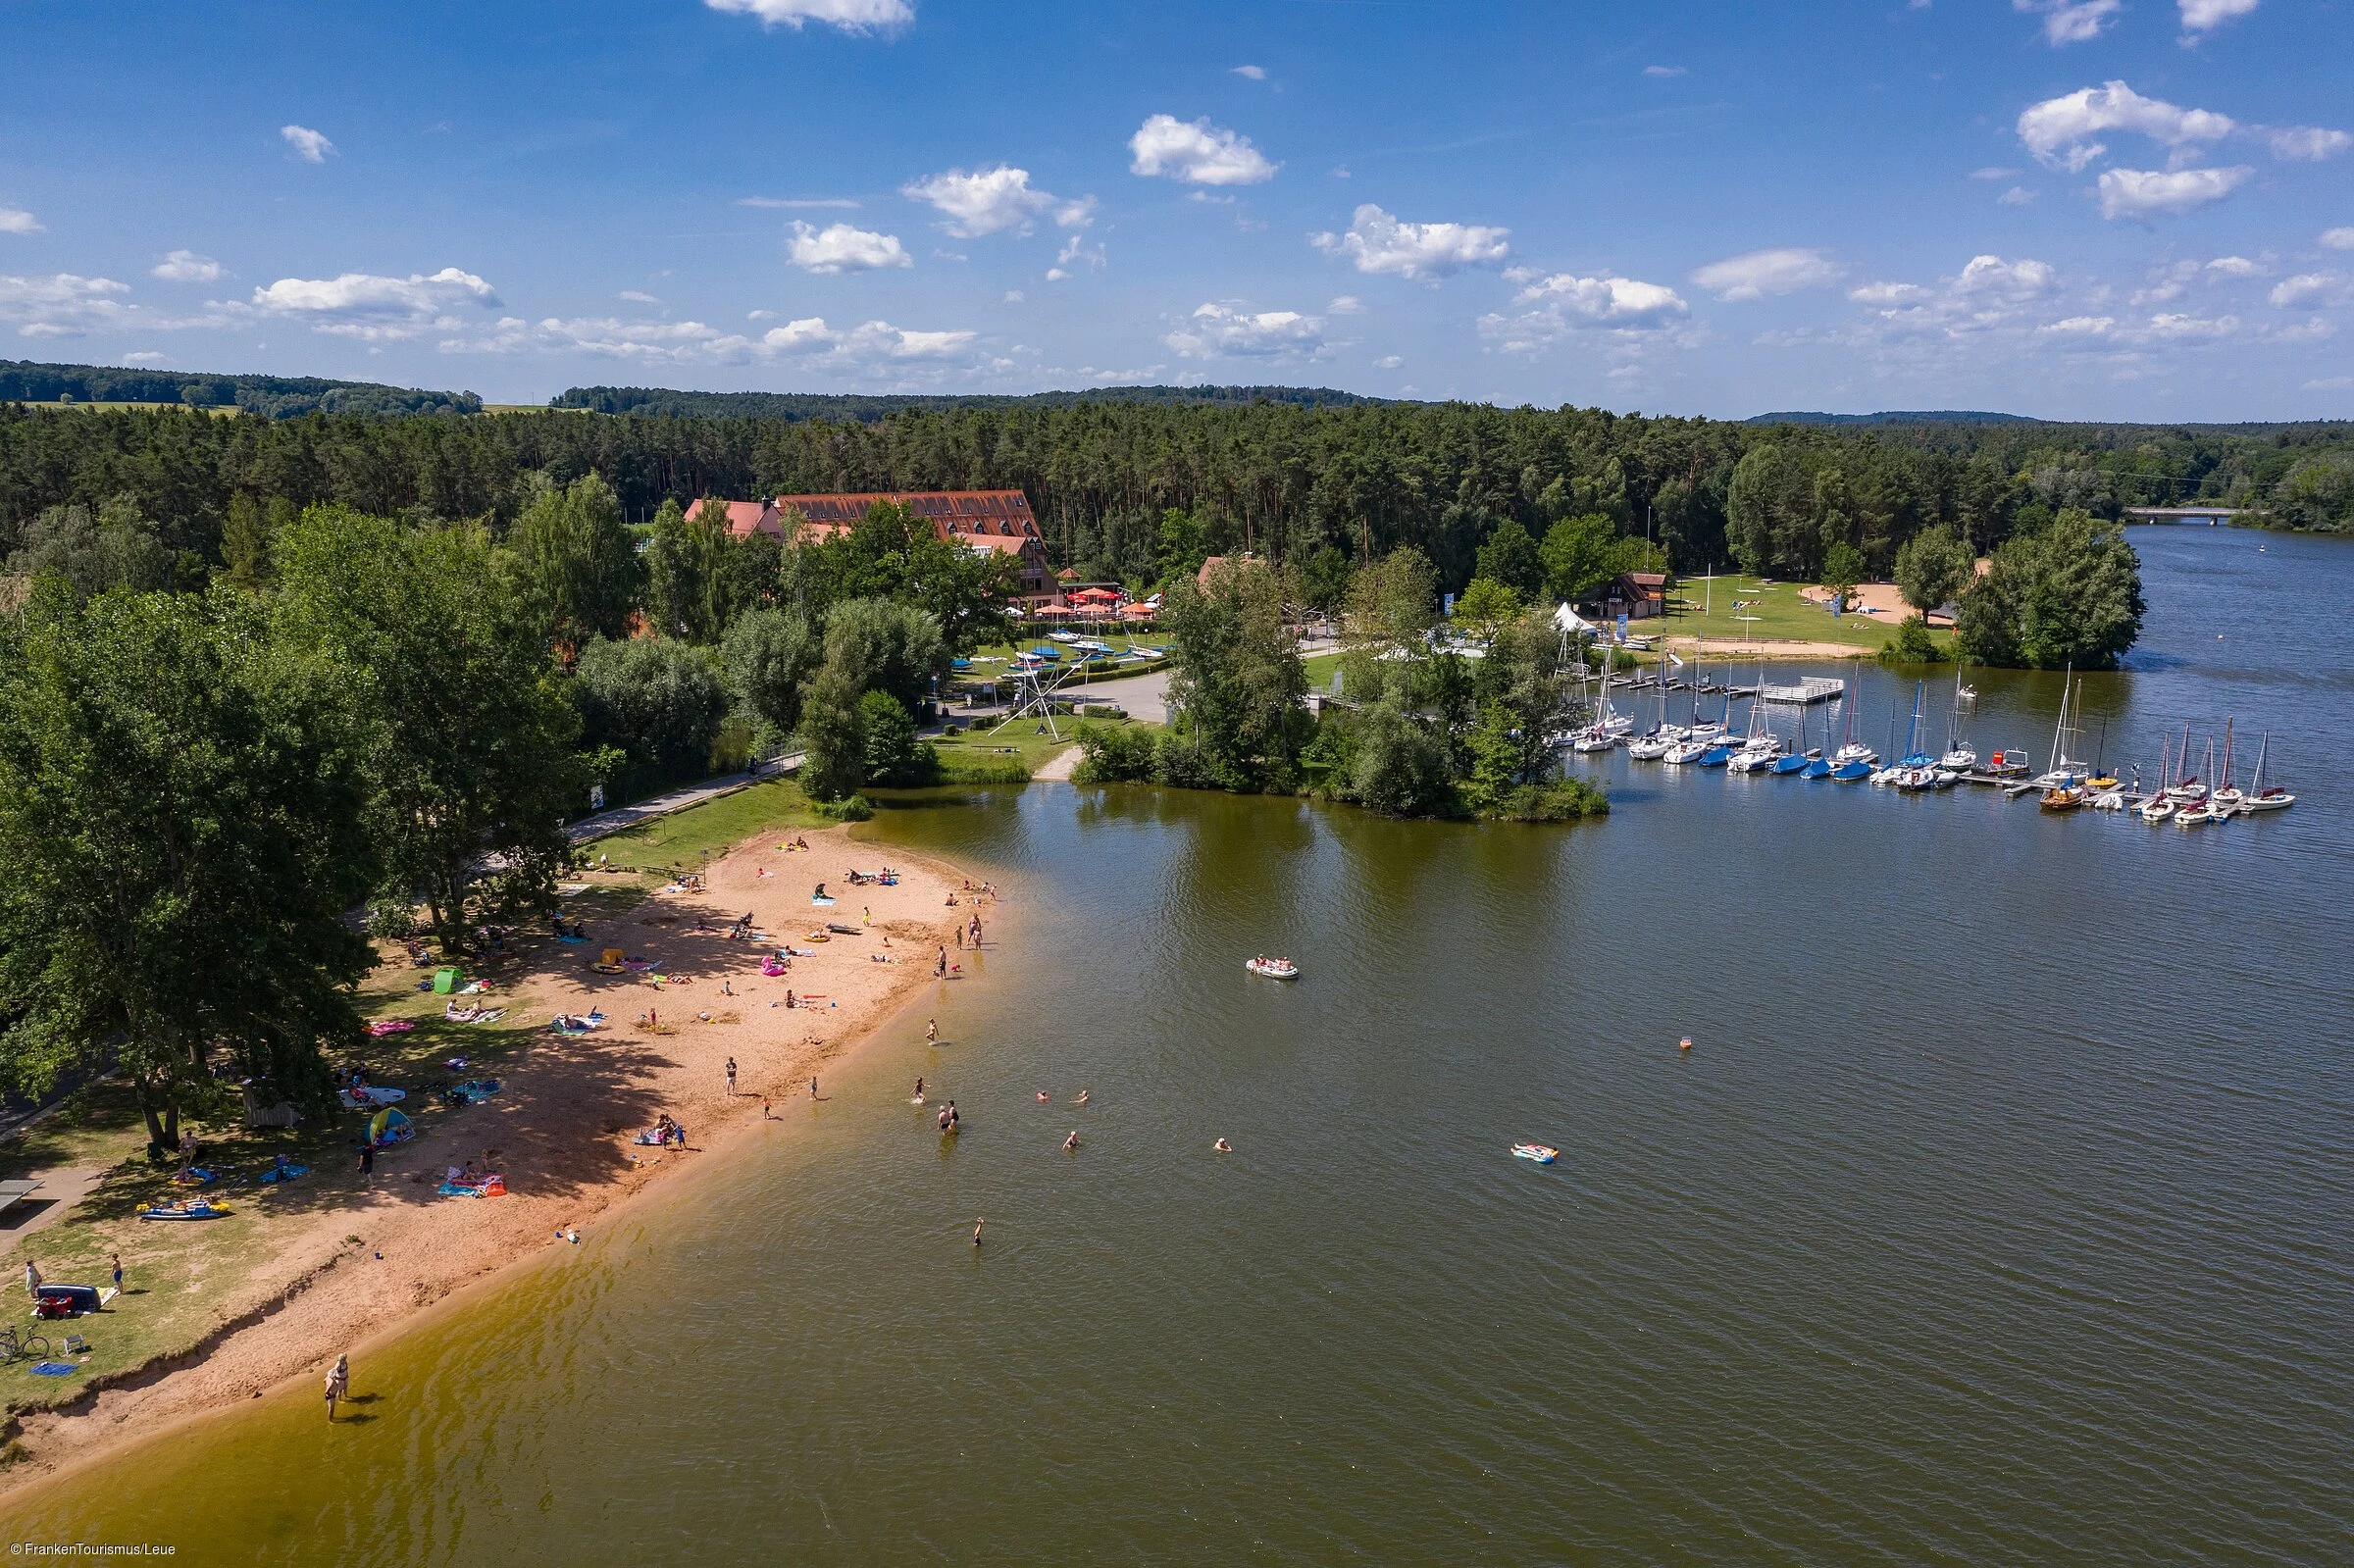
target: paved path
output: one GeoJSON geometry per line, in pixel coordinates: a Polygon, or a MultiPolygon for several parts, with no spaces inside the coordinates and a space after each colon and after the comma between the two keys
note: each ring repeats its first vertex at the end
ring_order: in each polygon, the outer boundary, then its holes
{"type": "Polygon", "coordinates": [[[802,760],[802,753],[793,753],[761,766],[752,773],[733,775],[688,786],[576,822],[567,829],[570,841],[577,845],[617,833],[641,823],[678,812],[739,790],[767,778],[796,771],[802,760]]]}
{"type": "Polygon", "coordinates": [[[1070,780],[1077,765],[1084,755],[1080,746],[1072,745],[1055,755],[1035,771],[1032,776],[1034,782],[1057,782],[1070,780]]]}
{"type": "Polygon", "coordinates": [[[1131,718],[1161,724],[1167,723],[1166,692],[1170,674],[1166,669],[1140,676],[1097,681],[1085,686],[1070,686],[1057,691],[1056,695],[1078,702],[1109,702],[1119,704],[1131,718]]]}

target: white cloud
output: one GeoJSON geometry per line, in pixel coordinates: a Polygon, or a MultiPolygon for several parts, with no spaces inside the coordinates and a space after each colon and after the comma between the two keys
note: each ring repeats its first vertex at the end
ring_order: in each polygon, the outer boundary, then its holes
{"type": "Polygon", "coordinates": [[[1264,68],[1256,65],[1247,64],[1232,68],[1232,73],[1254,81],[1265,80],[1267,74],[1264,68]]]}
{"type": "Polygon", "coordinates": [[[1687,74],[1687,68],[1680,66],[1652,65],[1645,68],[1643,74],[1647,76],[1657,78],[1670,78],[1680,76],[1687,74]]]}
{"type": "Polygon", "coordinates": [[[1449,223],[1404,223],[1375,204],[1367,203],[1356,207],[1351,228],[1344,235],[1325,232],[1310,235],[1310,242],[1320,251],[1350,259],[1361,274],[1389,274],[1415,280],[1441,278],[1465,267],[1500,262],[1509,252],[1509,228],[1449,223]]]}
{"type": "Polygon", "coordinates": [[[968,330],[911,330],[877,320],[844,331],[815,317],[796,320],[753,337],[722,330],[701,322],[636,322],[607,318],[547,318],[536,324],[505,316],[485,337],[445,339],[437,346],[450,353],[572,353],[655,365],[750,362],[783,359],[821,368],[852,372],[895,373],[926,365],[947,365],[966,358],[979,334],[968,330]]]}
{"type": "Polygon", "coordinates": [[[2334,390],[2354,387],[2354,377],[2342,376],[2306,380],[2301,386],[2301,390],[2334,390]]]}
{"type": "Polygon", "coordinates": [[[1148,118],[1129,140],[1132,173],[1142,177],[1163,177],[1194,184],[1222,186],[1260,183],[1272,178],[1279,167],[1257,151],[1247,137],[1212,125],[1205,117],[1189,123],[1164,113],[1148,118]]]}
{"type": "Polygon", "coordinates": [[[1381,356],[1372,363],[1376,368],[1391,370],[1399,368],[1403,363],[1402,357],[1395,354],[1381,356]]]}
{"type": "Polygon", "coordinates": [[[2018,118],[2016,128],[2023,144],[2041,162],[2075,174],[2108,150],[2093,137],[2110,130],[2126,130],[2145,135],[2170,148],[2220,140],[2238,128],[2229,117],[2201,109],[2187,109],[2137,94],[2122,80],[2113,80],[2098,88],[2088,87],[2029,106],[2018,118]]]}
{"type": "Polygon", "coordinates": [[[2238,318],[2228,315],[2213,319],[2198,318],[2185,314],[2161,314],[2153,316],[2135,334],[2145,340],[2168,342],[2216,340],[2235,334],[2240,327],[2238,318]]]}
{"type": "Polygon", "coordinates": [[[1164,339],[1168,346],[1187,358],[1313,356],[1323,350],[1323,319],[1294,311],[1249,312],[1214,303],[1204,303],[1164,339]]]}
{"type": "Polygon", "coordinates": [[[620,300],[650,305],[659,305],[663,302],[658,297],[642,291],[634,289],[621,291],[615,296],[620,300]]]}
{"type": "Polygon", "coordinates": [[[858,209],[862,203],[848,198],[814,198],[804,199],[768,197],[755,195],[736,199],[735,205],[764,209],[800,210],[831,209],[858,209]]]}
{"type": "Polygon", "coordinates": [[[35,233],[45,231],[32,213],[23,209],[0,207],[0,232],[15,233],[35,233]]]}
{"type": "Polygon", "coordinates": [[[914,11],[908,0],[704,0],[711,9],[724,13],[756,17],[766,26],[786,25],[797,30],[812,21],[853,33],[887,30],[913,23],[914,11]]]}
{"type": "Polygon", "coordinates": [[[150,275],[161,279],[187,282],[213,282],[225,277],[225,270],[213,259],[185,249],[175,249],[164,260],[150,270],[150,275]]]}
{"type": "Polygon", "coordinates": [[[797,220],[793,226],[793,235],[787,243],[787,258],[790,264],[812,273],[832,275],[846,272],[913,267],[912,260],[896,236],[860,229],[846,223],[837,223],[820,231],[797,220]]]}
{"type": "Polygon", "coordinates": [[[2319,237],[2319,243],[2326,248],[2354,251],[2354,227],[2339,227],[2324,231],[2319,237]]]}
{"type": "Polygon", "coordinates": [[[2271,291],[2269,298],[2273,305],[2285,308],[2309,305],[2339,306],[2354,304],[2354,278],[2333,271],[2298,275],[2283,280],[2271,291]]]}
{"type": "Polygon", "coordinates": [[[2257,9],[2260,0],[2176,0],[2185,42],[2196,41],[2192,35],[2207,33],[2232,20],[2249,14],[2257,9]]]}
{"type": "Polygon", "coordinates": [[[2206,263],[2206,270],[2226,277],[2240,278],[2260,276],[2266,269],[2258,262],[2234,255],[2217,258],[2206,263]]]}
{"type": "Polygon", "coordinates": [[[1953,281],[1953,292],[1962,295],[1983,295],[2012,300],[2026,300],[2048,292],[2056,280],[2056,271],[2043,261],[2023,258],[2014,264],[1992,254],[1982,254],[1971,259],[1953,281]]]}
{"type": "Polygon", "coordinates": [[[170,356],[158,351],[140,351],[125,354],[121,357],[125,364],[143,366],[159,365],[167,361],[170,356]]]}
{"type": "Polygon", "coordinates": [[[1517,305],[1547,304],[1588,321],[1612,324],[1653,320],[1685,314],[1688,306],[1671,287],[1612,275],[1587,277],[1559,273],[1531,282],[1514,297],[1517,305]]]}
{"type": "Polygon", "coordinates": [[[2095,38],[2123,8],[2123,0],[2014,0],[2014,9],[2021,14],[2040,15],[2044,18],[2042,29],[2045,39],[2055,48],[2095,38]]]}
{"type": "Polygon", "coordinates": [[[1905,282],[1886,281],[1867,284],[1850,290],[1847,297],[1854,301],[1878,306],[1914,303],[1928,298],[1931,291],[1920,285],[1905,282]]]}
{"type": "Polygon", "coordinates": [[[1336,296],[1328,305],[1326,315],[1347,316],[1365,314],[1367,308],[1357,297],[1351,295],[1336,296]]]}
{"type": "Polygon", "coordinates": [[[931,205],[947,217],[946,229],[952,235],[969,239],[1012,228],[1027,231],[1036,216],[1053,203],[1054,198],[1045,191],[1030,188],[1028,171],[1001,164],[995,168],[967,173],[958,168],[902,185],[900,194],[931,205]]]}
{"type": "Polygon", "coordinates": [[[1985,181],[1994,181],[2012,177],[2021,172],[2015,168],[1996,166],[1987,166],[1971,171],[1969,176],[1970,179],[1985,181]]]}
{"type": "Polygon", "coordinates": [[[493,287],[481,278],[452,267],[432,275],[412,275],[406,278],[348,273],[330,279],[283,278],[254,290],[249,308],[257,314],[307,323],[318,331],[375,341],[413,338],[429,329],[451,329],[463,325],[450,313],[464,307],[496,308],[500,303],[493,287]]]}
{"type": "Polygon", "coordinates": [[[333,144],[323,132],[297,125],[289,124],[281,126],[281,134],[300,160],[314,164],[322,164],[329,154],[335,151],[333,144]]]}
{"type": "Polygon", "coordinates": [[[1492,314],[1481,318],[1477,326],[1482,336],[1497,341],[1507,353],[1529,353],[1579,332],[1602,332],[1620,353],[1636,352],[1647,340],[1672,336],[1689,310],[1684,300],[1669,286],[1610,275],[1587,277],[1560,273],[1533,280],[1516,294],[1514,304],[1528,308],[1514,315],[1492,314]]]}
{"type": "Polygon", "coordinates": [[[2099,177],[2098,185],[2102,216],[2108,219],[2144,218],[2160,214],[2179,214],[2222,199],[2253,175],[2253,169],[2242,166],[2225,169],[2189,169],[2167,171],[2108,170],[2099,177]]]}
{"type": "Polygon", "coordinates": [[[2085,316],[2079,315],[2045,324],[2037,329],[2044,334],[2067,337],[2093,337],[2107,335],[2116,325],[2114,318],[2107,316],[2085,316]]]}
{"type": "Polygon", "coordinates": [[[1057,253],[1056,262],[1045,275],[1048,281],[1059,281],[1073,275],[1068,269],[1083,261],[1091,271],[1102,271],[1107,262],[1104,245],[1099,244],[1091,250],[1085,246],[1080,235],[1073,233],[1057,253]]]}
{"type": "Polygon", "coordinates": [[[1809,248],[1769,248],[1749,252],[1707,265],[1691,274],[1691,281],[1727,301],[1745,301],[1830,285],[1845,272],[1821,250],[1809,248]]]}
{"type": "Polygon", "coordinates": [[[2274,129],[2266,134],[2275,156],[2285,160],[2319,162],[2354,146],[2354,136],[2343,130],[2309,126],[2292,126],[2274,129]]]}
{"type": "Polygon", "coordinates": [[[131,311],[117,297],[128,292],[128,285],[111,279],[61,273],[46,277],[0,276],[0,322],[15,325],[22,335],[32,337],[76,336],[90,330],[127,325],[131,311]]]}
{"type": "Polygon", "coordinates": [[[2023,207],[2031,204],[2036,198],[2038,192],[2021,186],[2013,186],[1997,198],[1998,204],[2013,207],[2023,207]]]}

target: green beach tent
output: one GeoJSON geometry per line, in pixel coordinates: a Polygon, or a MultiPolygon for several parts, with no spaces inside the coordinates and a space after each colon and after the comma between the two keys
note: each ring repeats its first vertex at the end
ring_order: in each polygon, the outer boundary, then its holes
{"type": "Polygon", "coordinates": [[[440,994],[448,994],[457,990],[463,980],[461,971],[454,967],[443,967],[435,971],[433,984],[434,992],[440,994]]]}

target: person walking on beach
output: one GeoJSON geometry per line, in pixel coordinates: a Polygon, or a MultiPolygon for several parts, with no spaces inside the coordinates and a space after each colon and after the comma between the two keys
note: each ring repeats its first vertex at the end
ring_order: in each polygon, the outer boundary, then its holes
{"type": "Polygon", "coordinates": [[[819,1098],[819,1088],[818,1080],[814,1075],[810,1081],[810,1093],[813,1100],[819,1098]]]}
{"type": "Polygon", "coordinates": [[[976,910],[970,921],[968,933],[970,940],[970,945],[976,949],[982,945],[982,925],[976,910]]]}
{"type": "Polygon", "coordinates": [[[372,1187],[375,1161],[375,1147],[373,1142],[363,1144],[359,1159],[359,1171],[364,1189],[372,1187]]]}
{"type": "Polygon", "coordinates": [[[117,1294],[121,1293],[123,1288],[124,1270],[118,1253],[109,1253],[112,1273],[112,1284],[117,1294]]]}
{"type": "Polygon", "coordinates": [[[35,1263],[28,1258],[25,1267],[26,1287],[28,1296],[36,1300],[42,1281],[42,1277],[35,1263]]]}
{"type": "Polygon", "coordinates": [[[955,932],[955,945],[959,951],[963,950],[964,945],[963,927],[958,927],[955,932]]]}
{"type": "Polygon", "coordinates": [[[731,1055],[727,1060],[725,1068],[728,1093],[733,1098],[737,1093],[738,1064],[731,1055]]]}
{"type": "Polygon", "coordinates": [[[773,1120],[773,1113],[770,1100],[763,1096],[763,1120],[773,1120]]]}
{"type": "Polygon", "coordinates": [[[936,963],[936,978],[945,978],[947,965],[947,950],[945,946],[939,950],[938,959],[936,963]]]}
{"type": "Polygon", "coordinates": [[[325,1383],[325,1395],[328,1417],[331,1424],[335,1420],[335,1413],[337,1402],[349,1396],[349,1371],[347,1354],[340,1354],[326,1376],[325,1383]]]}

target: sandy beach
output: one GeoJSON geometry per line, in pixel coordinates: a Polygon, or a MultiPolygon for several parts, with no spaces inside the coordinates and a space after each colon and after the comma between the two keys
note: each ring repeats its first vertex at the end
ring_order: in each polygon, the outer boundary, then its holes
{"type": "Polygon", "coordinates": [[[275,1221],[272,1246],[221,1304],[221,1328],[194,1352],[21,1424],[26,1457],[7,1470],[0,1487],[15,1488],[290,1378],[317,1376],[339,1354],[502,1268],[567,1243],[557,1233],[588,1230],[617,1203],[759,1128],[765,1096],[783,1107],[884,1022],[921,990],[975,975],[983,956],[955,939],[977,912],[992,942],[995,900],[976,898],[947,867],[852,842],[841,829],[795,834],[810,849],[783,852],[774,831],[712,862],[702,891],[655,890],[616,917],[591,921],[585,944],[549,944],[495,989],[497,1003],[543,1026],[555,1013],[604,1012],[604,1028],[575,1038],[545,1031],[501,1069],[502,1090],[419,1138],[381,1151],[370,1187],[339,1171],[334,1199],[275,1221]],[[506,1196],[438,1196],[446,1171],[469,1162],[505,1175],[506,1196]],[[639,1145],[634,1138],[665,1113],[687,1129],[686,1147],[639,1145]],[[651,967],[606,977],[589,966],[610,945],[651,967]],[[896,885],[849,885],[846,871],[877,872],[887,861],[897,873],[896,885]],[[787,975],[763,977],[760,960],[784,945],[795,950],[787,975]],[[747,911],[760,939],[729,940],[723,931],[747,911]],[[812,886],[823,882],[837,903],[813,907],[812,886]],[[947,982],[934,979],[941,948],[954,967],[947,982]],[[829,921],[858,931],[817,941],[829,921]]]}

